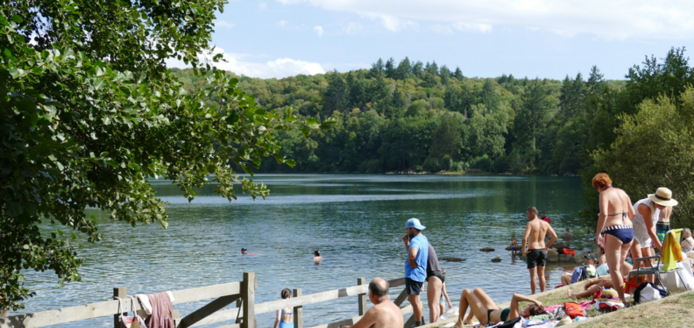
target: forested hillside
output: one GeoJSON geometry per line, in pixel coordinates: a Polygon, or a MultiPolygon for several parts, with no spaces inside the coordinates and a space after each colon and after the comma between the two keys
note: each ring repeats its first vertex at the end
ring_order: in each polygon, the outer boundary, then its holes
{"type": "MultiPolygon", "coordinates": [[[[672,49],[661,63],[654,57],[647,57],[642,66],[625,63],[626,79],[622,81],[606,81],[597,67],[592,67],[588,76],[569,75],[562,81],[542,79],[519,78],[509,75],[493,78],[468,78],[459,67],[453,70],[435,63],[411,62],[407,57],[399,62],[378,60],[371,69],[311,76],[302,75],[278,80],[239,77],[239,86],[254,96],[262,107],[282,114],[289,105],[302,116],[318,117],[322,120],[331,118],[336,122],[330,130],[314,133],[307,139],[297,130],[277,131],[284,155],[295,160],[297,165],[293,168],[270,161],[263,162],[260,172],[333,172],[380,173],[394,171],[459,171],[473,169],[496,173],[559,175],[576,174],[592,166],[591,152],[609,146],[614,139],[619,113],[634,114],[642,101],[663,94],[676,98],[693,79],[683,49],[672,49]]],[[[175,71],[189,89],[196,89],[206,83],[203,77],[193,76],[190,70],[175,71]]]]}

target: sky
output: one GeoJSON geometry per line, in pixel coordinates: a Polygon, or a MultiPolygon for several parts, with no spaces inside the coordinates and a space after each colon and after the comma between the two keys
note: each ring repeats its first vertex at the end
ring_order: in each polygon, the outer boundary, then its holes
{"type": "MultiPolygon", "coordinates": [[[[334,70],[344,72],[369,67],[380,58],[386,60],[392,57],[398,63],[407,56],[412,61],[435,62],[452,70],[459,66],[466,77],[496,77],[509,73],[517,77],[561,79],[581,73],[585,76],[595,64],[607,79],[623,79],[629,68],[642,63],[646,56],[664,57],[672,47],[687,47],[687,57],[694,51],[694,2],[690,0],[522,0],[518,1],[494,0],[230,0],[222,13],[218,13],[212,40],[215,53],[222,53],[227,62],[215,64],[220,68],[247,76],[265,78],[279,78],[301,74],[320,74],[334,70]]],[[[171,67],[185,67],[173,60],[167,63],[171,67]]]]}

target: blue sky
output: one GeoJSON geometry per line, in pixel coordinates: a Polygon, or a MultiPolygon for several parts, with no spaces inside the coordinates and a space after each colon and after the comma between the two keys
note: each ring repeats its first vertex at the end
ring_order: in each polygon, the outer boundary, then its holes
{"type": "MultiPolygon", "coordinates": [[[[369,67],[379,58],[393,58],[398,62],[406,56],[411,60],[434,61],[440,66],[446,64],[451,70],[458,66],[468,77],[496,77],[506,73],[519,77],[563,79],[567,74],[574,76],[579,72],[587,74],[591,66],[597,65],[607,79],[623,79],[629,67],[641,63],[647,54],[662,58],[671,47],[687,47],[689,57],[694,49],[694,4],[691,0],[626,1],[610,0],[535,0],[515,1],[493,0],[272,0],[230,0],[223,13],[219,13],[212,42],[228,61],[217,66],[237,73],[260,78],[283,77],[299,74],[317,74],[336,69],[341,72],[369,67]]],[[[180,63],[170,61],[169,66],[180,67],[180,63]]]]}

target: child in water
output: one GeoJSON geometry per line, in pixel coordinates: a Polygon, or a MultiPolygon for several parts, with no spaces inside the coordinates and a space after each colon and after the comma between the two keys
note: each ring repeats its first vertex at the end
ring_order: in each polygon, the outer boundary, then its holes
{"type": "Polygon", "coordinates": [[[514,235],[511,239],[511,243],[507,250],[511,250],[512,251],[512,255],[517,255],[520,249],[519,247],[516,239],[514,235]]]}

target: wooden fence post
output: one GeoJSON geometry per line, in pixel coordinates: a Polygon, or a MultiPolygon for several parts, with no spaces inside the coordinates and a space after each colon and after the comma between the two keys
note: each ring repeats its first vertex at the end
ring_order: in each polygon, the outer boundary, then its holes
{"type": "MultiPolygon", "coordinates": [[[[303,306],[297,306],[293,308],[294,318],[294,328],[303,328],[303,306]]],[[[298,297],[302,295],[302,291],[299,287],[299,289],[293,289],[293,297],[298,297]]]]}
{"type": "Polygon", "coordinates": [[[241,296],[243,300],[243,306],[242,310],[243,316],[243,322],[241,326],[243,328],[256,328],[255,314],[254,307],[255,289],[256,281],[255,277],[254,272],[244,272],[242,285],[241,296]]]}
{"type": "MultiPolygon", "coordinates": [[[[117,288],[113,288],[113,291],[114,299],[119,298],[122,300],[121,304],[125,305],[125,301],[127,298],[127,287],[115,287],[117,288]]],[[[116,314],[115,316],[114,314],[114,328],[119,328],[123,327],[121,325],[120,314],[116,314]]]]}
{"type": "MultiPolygon", "coordinates": [[[[363,316],[365,314],[367,305],[367,298],[366,293],[364,293],[358,295],[358,310],[359,316],[363,316]]],[[[357,280],[357,284],[360,285],[365,285],[366,283],[366,279],[364,278],[358,278],[357,280]]]]}

